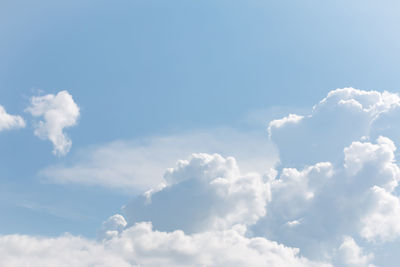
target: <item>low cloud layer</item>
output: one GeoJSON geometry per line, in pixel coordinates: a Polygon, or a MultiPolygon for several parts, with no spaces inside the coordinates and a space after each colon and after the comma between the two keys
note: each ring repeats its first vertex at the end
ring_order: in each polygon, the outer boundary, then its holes
{"type": "Polygon", "coordinates": [[[80,267],[96,266],[103,267],[110,267],[114,266],[123,267],[131,267],[136,265],[132,265],[118,255],[108,251],[101,243],[97,243],[78,237],[67,235],[56,238],[40,238],[23,235],[8,235],[0,237],[0,266],[14,267],[29,266],[54,267],[69,267],[73,266],[80,267]]]}
{"type": "Polygon", "coordinates": [[[290,248],[260,237],[248,238],[243,235],[243,227],[235,227],[229,230],[205,232],[192,235],[188,235],[181,231],[161,232],[153,230],[151,223],[142,222],[132,226],[111,239],[96,243],[77,237],[67,235],[59,238],[47,239],[16,235],[4,236],[0,237],[0,265],[4,266],[13,267],[30,265],[47,267],[58,266],[71,266],[82,267],[93,266],[112,267],[116,266],[120,267],[147,266],[152,267],[163,266],[167,267],[182,266],[260,266],[283,267],[289,266],[298,267],[329,267],[330,265],[318,262],[312,262],[298,255],[298,249],[290,248]]]}
{"type": "Polygon", "coordinates": [[[64,132],[65,128],[71,127],[77,124],[80,113],[78,105],[74,101],[71,95],[66,91],[61,91],[55,95],[51,94],[31,98],[31,105],[25,110],[31,114],[31,115],[42,119],[36,122],[34,134],[45,141],[47,139],[51,141],[53,145],[53,153],[60,156],[67,154],[72,146],[72,142],[64,132]]]}
{"type": "Polygon", "coordinates": [[[400,201],[399,194],[400,168],[396,160],[396,151],[399,144],[400,129],[393,118],[399,113],[400,99],[397,94],[361,91],[351,88],[333,90],[307,114],[294,114],[270,122],[268,130],[270,138],[276,144],[280,154],[280,165],[275,168],[268,166],[261,172],[251,172],[240,170],[240,160],[213,153],[196,153],[182,159],[165,171],[159,183],[124,206],[122,215],[111,216],[100,228],[97,242],[73,236],[65,236],[53,239],[16,235],[0,237],[0,264],[11,266],[35,261],[40,266],[55,265],[62,260],[76,266],[96,265],[100,259],[104,262],[102,266],[176,266],[364,266],[397,266],[397,254],[390,255],[391,261],[386,260],[390,252],[387,248],[400,245],[400,201]],[[64,255],[56,254],[61,249],[64,255]]]}
{"type": "Polygon", "coordinates": [[[21,116],[8,114],[3,106],[0,105],[0,132],[6,130],[16,129],[20,128],[24,128],[26,124],[24,120],[21,116]]]}

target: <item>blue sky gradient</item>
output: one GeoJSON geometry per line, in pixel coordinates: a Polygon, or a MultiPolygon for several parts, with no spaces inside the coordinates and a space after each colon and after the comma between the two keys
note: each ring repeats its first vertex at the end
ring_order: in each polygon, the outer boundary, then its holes
{"type": "MultiPolygon", "coordinates": [[[[96,184],[50,182],[40,173],[54,166],[75,169],[85,163],[94,166],[100,149],[106,148],[115,153],[113,143],[118,142],[132,149],[144,148],[156,162],[153,168],[161,172],[182,157],[198,152],[219,153],[225,157],[232,155],[244,163],[244,170],[253,168],[262,173],[278,164],[277,149],[268,138],[267,127],[270,120],[282,118],[290,113],[310,114],[310,109],[334,89],[348,87],[399,93],[400,1],[308,1],[218,0],[190,1],[185,0],[55,1],[4,0],[0,4],[0,104],[10,113],[25,117],[27,128],[0,132],[0,235],[23,234],[55,237],[67,232],[95,240],[102,222],[113,214],[121,213],[121,208],[128,203],[136,203],[138,195],[151,188],[150,181],[142,187],[123,190],[96,184]],[[65,130],[73,143],[71,151],[65,157],[51,154],[52,144],[34,136],[35,120],[27,110],[32,96],[56,94],[63,89],[69,92],[80,109],[78,125],[65,130]],[[173,140],[188,140],[168,146],[158,139],[164,137],[173,140]],[[164,161],[155,157],[158,152],[169,159],[164,161]],[[260,162],[265,162],[265,169],[260,170],[260,162]],[[200,137],[198,133],[210,135],[200,137]]],[[[142,177],[156,183],[163,178],[142,177]]],[[[151,176],[158,172],[143,172],[151,176]]]]}

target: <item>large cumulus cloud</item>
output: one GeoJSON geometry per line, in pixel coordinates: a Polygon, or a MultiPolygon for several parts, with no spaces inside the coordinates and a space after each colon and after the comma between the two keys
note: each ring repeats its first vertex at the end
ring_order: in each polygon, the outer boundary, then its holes
{"type": "Polygon", "coordinates": [[[240,223],[248,227],[247,235],[258,236],[300,249],[302,254],[314,260],[332,261],[336,266],[373,266],[373,260],[380,261],[383,255],[374,251],[374,245],[378,242],[384,244],[389,241],[396,241],[399,234],[398,220],[399,212],[399,199],[396,192],[400,174],[400,169],[396,162],[396,145],[390,138],[380,135],[387,133],[382,129],[376,129],[375,124],[381,117],[397,111],[399,97],[395,94],[362,91],[350,88],[333,90],[318,104],[314,107],[311,115],[304,116],[292,114],[285,118],[272,121],[268,129],[271,139],[277,144],[281,157],[281,164],[277,170],[271,170],[262,176],[257,174],[241,175],[233,159],[218,160],[218,155],[195,154],[187,161],[179,161],[176,167],[167,171],[164,177],[167,182],[166,186],[152,191],[128,204],[124,210],[128,219],[128,225],[145,220],[152,221],[156,229],[167,230],[182,229],[188,232],[201,232],[207,229],[229,229],[235,224],[240,223]],[[245,187],[241,185],[236,187],[235,195],[218,195],[214,181],[227,180],[223,183],[225,192],[244,177],[250,177],[254,186],[245,187]],[[249,214],[240,212],[244,205],[249,214]],[[259,188],[267,189],[264,193],[260,193],[259,188]],[[249,192],[244,188],[252,188],[249,192]]]}
{"type": "Polygon", "coordinates": [[[204,154],[194,154],[187,160],[180,160],[175,168],[168,169],[165,175],[166,185],[160,189],[146,194],[132,201],[124,209],[130,222],[151,221],[158,229],[165,230],[181,229],[188,232],[195,232],[214,229],[226,229],[235,224],[242,224],[249,225],[253,224],[266,213],[266,205],[270,197],[270,189],[268,181],[257,173],[241,174],[234,158],[230,157],[224,158],[217,154],[210,155],[204,154]]]}
{"type": "Polygon", "coordinates": [[[175,167],[167,170],[164,176],[166,184],[149,191],[126,206],[127,220],[119,214],[112,216],[104,222],[100,229],[97,243],[83,238],[68,235],[57,238],[37,238],[18,235],[4,236],[0,237],[0,255],[7,255],[0,262],[8,266],[15,266],[32,263],[42,266],[194,266],[260,266],[282,267],[290,265],[295,267],[332,266],[328,263],[310,260],[302,256],[298,248],[289,247],[261,236],[250,237],[248,227],[255,224],[261,217],[265,216],[267,204],[270,198],[270,182],[273,177],[252,173],[242,174],[234,158],[230,157],[225,158],[217,154],[203,154],[194,154],[186,160],[178,161],[175,167]]]}
{"type": "Polygon", "coordinates": [[[259,221],[253,230],[258,234],[265,233],[270,238],[288,245],[299,247],[304,254],[311,258],[320,259],[334,252],[335,248],[339,246],[342,236],[349,235],[357,237],[364,243],[394,240],[399,234],[398,220],[399,216],[399,200],[395,192],[400,176],[399,168],[394,161],[394,155],[395,147],[390,139],[381,137],[374,142],[354,142],[342,152],[343,161],[337,165],[327,162],[321,162],[299,170],[292,168],[283,168],[271,184],[271,201],[267,207],[267,215],[259,221]]]}
{"type": "Polygon", "coordinates": [[[396,94],[386,92],[368,91],[364,91],[352,88],[345,88],[331,91],[327,96],[314,106],[310,114],[291,114],[288,116],[280,119],[274,120],[269,123],[269,133],[271,138],[277,145],[279,149],[282,166],[287,167],[301,167],[306,164],[312,164],[322,161],[336,161],[340,159],[343,148],[360,139],[365,136],[370,136],[374,139],[380,135],[387,135],[390,129],[393,132],[400,132],[393,127],[393,120],[388,122],[387,117],[399,112],[400,108],[400,97],[396,94]],[[385,125],[377,128],[377,125],[385,125]]]}
{"type": "Polygon", "coordinates": [[[304,255],[313,259],[332,258],[338,266],[372,266],[373,252],[376,262],[384,262],[381,249],[390,242],[398,242],[399,232],[399,207],[398,184],[400,177],[400,169],[396,162],[396,138],[400,131],[393,116],[399,112],[399,95],[386,92],[364,91],[351,88],[333,90],[319,103],[314,106],[310,115],[299,115],[293,114],[269,123],[269,136],[276,143],[279,150],[281,163],[275,179],[271,184],[271,201],[267,207],[267,215],[261,219],[253,229],[256,234],[264,234],[270,238],[291,246],[299,247],[304,255]],[[355,248],[355,241],[368,248],[366,257],[355,255],[363,249],[355,248]],[[353,236],[348,238],[343,241],[343,236],[353,236]],[[348,258],[353,255],[353,259],[348,258]]]}

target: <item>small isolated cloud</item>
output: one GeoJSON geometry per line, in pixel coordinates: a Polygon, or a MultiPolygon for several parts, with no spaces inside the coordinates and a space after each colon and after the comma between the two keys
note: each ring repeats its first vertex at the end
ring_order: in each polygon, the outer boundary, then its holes
{"type": "Polygon", "coordinates": [[[16,129],[20,128],[24,128],[26,124],[24,120],[21,116],[15,115],[11,115],[7,113],[4,107],[0,105],[0,132],[6,130],[16,129]]]}
{"type": "Polygon", "coordinates": [[[42,119],[35,124],[35,135],[42,139],[47,139],[51,141],[53,145],[53,153],[61,156],[67,154],[71,148],[72,142],[64,132],[65,128],[71,127],[76,125],[80,114],[79,107],[74,101],[71,95],[66,91],[61,91],[55,95],[51,94],[31,98],[31,105],[25,110],[35,117],[41,117],[42,119]]]}

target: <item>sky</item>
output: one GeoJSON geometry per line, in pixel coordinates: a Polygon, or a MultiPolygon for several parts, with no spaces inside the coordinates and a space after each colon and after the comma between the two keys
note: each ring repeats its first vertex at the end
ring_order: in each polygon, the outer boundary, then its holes
{"type": "Polygon", "coordinates": [[[400,193],[397,184],[400,179],[400,166],[396,163],[400,141],[399,115],[400,109],[399,51],[400,3],[396,1],[315,1],[217,0],[189,1],[185,0],[51,1],[3,0],[0,4],[0,266],[7,266],[194,266],[397,266],[400,242],[400,193]]]}

